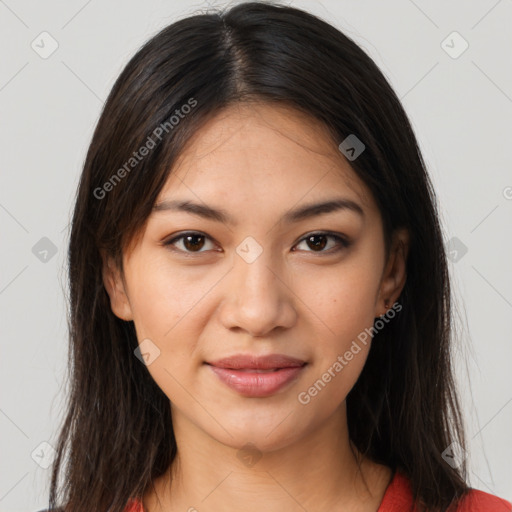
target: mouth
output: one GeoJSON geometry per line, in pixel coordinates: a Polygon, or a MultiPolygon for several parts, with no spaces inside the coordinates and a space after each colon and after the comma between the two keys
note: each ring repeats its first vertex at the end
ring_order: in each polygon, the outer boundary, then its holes
{"type": "Polygon", "coordinates": [[[299,379],[308,363],[303,362],[300,364],[296,363],[289,366],[270,368],[259,368],[249,367],[237,368],[217,366],[207,362],[206,364],[221,382],[234,391],[243,396],[248,397],[259,398],[271,396],[288,388],[291,384],[299,379]]]}

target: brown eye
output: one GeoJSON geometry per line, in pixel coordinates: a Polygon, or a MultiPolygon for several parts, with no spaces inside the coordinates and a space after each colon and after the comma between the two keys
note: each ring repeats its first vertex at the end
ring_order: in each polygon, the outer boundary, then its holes
{"type": "Polygon", "coordinates": [[[347,247],[351,244],[346,239],[338,235],[329,233],[313,233],[303,238],[298,245],[301,243],[306,243],[311,250],[306,252],[328,253],[329,254],[337,252],[342,249],[347,247]],[[326,250],[324,250],[327,245],[329,239],[336,241],[326,250]]]}
{"type": "Polygon", "coordinates": [[[192,251],[196,251],[201,249],[204,245],[204,236],[200,235],[188,235],[183,238],[183,243],[186,249],[192,251]]]}
{"type": "Polygon", "coordinates": [[[201,233],[191,232],[187,232],[189,233],[184,233],[164,243],[165,246],[173,246],[176,250],[187,253],[193,253],[206,252],[201,250],[205,245],[207,240],[211,240],[209,237],[201,233]],[[181,247],[178,245],[181,244],[181,247]]]}
{"type": "Polygon", "coordinates": [[[327,244],[327,237],[324,235],[312,235],[308,237],[307,238],[307,244],[316,251],[318,248],[321,252],[327,244]]]}

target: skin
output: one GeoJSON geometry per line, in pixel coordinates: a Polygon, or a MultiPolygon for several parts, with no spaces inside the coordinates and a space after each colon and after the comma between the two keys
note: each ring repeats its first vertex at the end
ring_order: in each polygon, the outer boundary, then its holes
{"type": "Polygon", "coordinates": [[[403,288],[409,239],[406,230],[395,231],[389,257],[386,261],[381,215],[371,194],[318,121],[288,107],[248,103],[232,106],[207,122],[189,142],[157,200],[185,199],[225,210],[236,221],[233,225],[204,218],[182,211],[154,210],[140,236],[124,253],[124,275],[105,257],[104,280],[113,312],[121,319],[134,321],[139,342],[148,338],[161,352],[146,368],[170,401],[174,432],[178,447],[178,459],[144,496],[145,511],[301,511],[318,512],[327,510],[376,511],[391,479],[391,470],[360,456],[360,472],[348,437],[345,399],[365,364],[371,340],[306,406],[298,401],[298,394],[309,389],[366,328],[373,326],[375,317],[386,313],[385,301],[393,304],[403,288]],[[298,378],[268,398],[244,397],[221,382],[205,363],[236,353],[268,354],[277,352],[308,361],[298,378]],[[348,209],[323,214],[288,224],[279,219],[291,208],[342,196],[360,204],[365,218],[348,209]],[[263,249],[258,258],[248,264],[235,250],[248,235],[263,249]],[[329,230],[348,238],[352,244],[346,248],[330,237],[316,239],[320,248],[304,239],[307,234],[329,230]],[[167,247],[162,243],[190,230],[207,236],[186,244],[184,238],[167,247]],[[250,466],[239,457],[247,443],[252,443],[257,462],[250,466]]]}

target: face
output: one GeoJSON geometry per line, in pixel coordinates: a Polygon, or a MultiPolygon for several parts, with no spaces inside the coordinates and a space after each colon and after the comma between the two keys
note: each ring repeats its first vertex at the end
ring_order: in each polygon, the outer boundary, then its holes
{"type": "Polygon", "coordinates": [[[114,313],[124,320],[133,320],[142,352],[149,353],[147,369],[171,402],[173,422],[187,424],[225,444],[239,448],[250,442],[262,449],[281,448],[318,428],[333,414],[343,410],[345,400],[363,368],[372,341],[354,343],[385,312],[384,299],[392,304],[403,288],[405,262],[393,242],[391,258],[385,259],[383,229],[380,213],[370,193],[319,122],[289,108],[257,104],[228,107],[196,133],[181,156],[157,200],[140,239],[124,255],[124,277],[114,269],[103,273],[114,313]],[[214,370],[213,361],[239,354],[260,357],[278,353],[307,363],[301,366],[258,375],[249,371],[214,370]],[[337,205],[305,210],[310,206],[329,202],[337,205]],[[311,388],[321,378],[323,385],[311,388]]]}

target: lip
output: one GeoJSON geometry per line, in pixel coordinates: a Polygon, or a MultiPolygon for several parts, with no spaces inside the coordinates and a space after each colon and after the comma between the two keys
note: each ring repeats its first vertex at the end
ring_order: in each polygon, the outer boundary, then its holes
{"type": "Polygon", "coordinates": [[[282,354],[271,354],[262,356],[258,356],[250,354],[237,354],[214,361],[208,362],[206,363],[219,368],[240,369],[260,369],[264,370],[269,369],[275,369],[297,367],[303,366],[306,363],[303,360],[282,354]]]}
{"type": "Polygon", "coordinates": [[[274,394],[298,378],[307,363],[302,360],[281,354],[273,354],[265,356],[258,356],[239,354],[211,362],[206,363],[216,376],[230,388],[247,397],[264,397],[274,394]]]}

